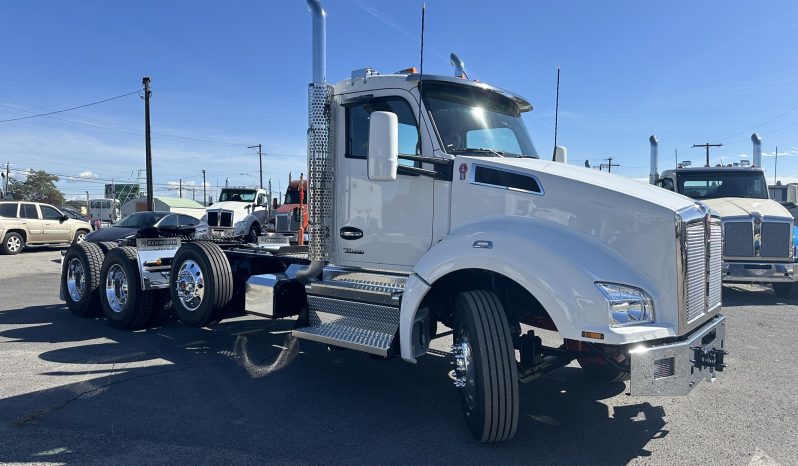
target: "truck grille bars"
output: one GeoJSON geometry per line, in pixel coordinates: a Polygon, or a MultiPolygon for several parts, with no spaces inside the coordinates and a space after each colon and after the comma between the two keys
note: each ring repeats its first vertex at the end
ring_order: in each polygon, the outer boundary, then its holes
{"type": "Polygon", "coordinates": [[[762,221],[761,217],[757,216],[750,219],[729,221],[724,222],[724,256],[728,258],[749,258],[758,257],[778,259],[789,259],[791,247],[791,232],[792,226],[790,221],[762,221]]]}
{"type": "Polygon", "coordinates": [[[333,138],[330,130],[331,112],[331,105],[334,87],[323,83],[314,83],[309,85],[309,116],[308,139],[308,173],[309,259],[314,260],[325,260],[329,257],[332,231],[334,200],[333,193],[333,177],[334,160],[332,156],[333,138]]]}
{"type": "Polygon", "coordinates": [[[233,227],[233,213],[230,211],[208,211],[207,214],[207,222],[210,227],[233,227]]]}
{"type": "Polygon", "coordinates": [[[678,239],[678,260],[681,270],[679,287],[680,317],[680,331],[685,332],[696,327],[720,309],[721,299],[722,265],[722,231],[720,219],[702,210],[700,217],[698,212],[680,213],[677,223],[678,239]]]}

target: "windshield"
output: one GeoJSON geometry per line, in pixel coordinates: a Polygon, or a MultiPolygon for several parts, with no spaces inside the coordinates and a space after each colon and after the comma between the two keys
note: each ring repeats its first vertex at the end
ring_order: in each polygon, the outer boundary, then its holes
{"type": "Polygon", "coordinates": [[[761,171],[735,170],[708,170],[706,171],[694,171],[678,173],[677,180],[679,193],[698,200],[731,197],[764,199],[768,199],[768,193],[764,175],[761,171]]]}
{"type": "Polygon", "coordinates": [[[241,190],[223,189],[219,197],[219,202],[231,201],[246,202],[254,202],[256,195],[256,191],[252,190],[240,189],[241,190]]]}
{"type": "MultiPolygon", "coordinates": [[[[285,200],[284,204],[300,204],[300,194],[298,190],[288,190],[285,195],[285,200]]],[[[305,205],[307,202],[307,196],[306,194],[304,201],[305,205]]]]}
{"type": "Polygon", "coordinates": [[[139,212],[130,215],[114,225],[118,227],[135,228],[139,229],[152,227],[162,218],[169,213],[151,212],[139,212]]]}
{"type": "Polygon", "coordinates": [[[422,83],[422,91],[425,104],[433,119],[447,153],[453,154],[464,153],[493,156],[500,155],[537,157],[537,153],[525,129],[518,106],[512,99],[495,92],[476,87],[457,84],[430,81],[422,83]]]}

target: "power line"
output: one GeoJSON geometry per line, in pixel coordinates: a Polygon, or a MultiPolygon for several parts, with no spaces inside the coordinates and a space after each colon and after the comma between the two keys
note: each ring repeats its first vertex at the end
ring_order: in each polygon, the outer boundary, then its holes
{"type": "Polygon", "coordinates": [[[65,109],[59,110],[33,115],[22,117],[14,118],[10,119],[0,120],[0,123],[18,121],[61,113],[70,111],[95,105],[122,98],[131,95],[140,93],[137,89],[136,91],[131,92],[117,96],[86,104],[78,106],[65,109]]]}

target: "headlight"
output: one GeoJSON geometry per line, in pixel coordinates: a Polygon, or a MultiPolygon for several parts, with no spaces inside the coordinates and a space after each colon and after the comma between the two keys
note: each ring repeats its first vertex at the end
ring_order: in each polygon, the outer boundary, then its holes
{"type": "Polygon", "coordinates": [[[637,288],[611,283],[601,283],[597,282],[596,285],[607,300],[608,306],[610,327],[620,327],[653,321],[654,317],[654,312],[653,303],[651,297],[643,291],[637,288]]]}

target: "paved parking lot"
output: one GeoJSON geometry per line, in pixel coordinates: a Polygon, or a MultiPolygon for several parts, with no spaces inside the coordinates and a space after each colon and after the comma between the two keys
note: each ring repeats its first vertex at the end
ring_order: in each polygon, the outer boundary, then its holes
{"type": "Polygon", "coordinates": [[[288,339],[292,322],[245,318],[224,322],[213,329],[189,329],[174,321],[161,328],[134,332],[113,330],[104,321],[73,318],[57,297],[59,251],[39,248],[13,257],[0,256],[0,462],[128,464],[180,463],[503,464],[798,464],[798,371],[794,362],[798,324],[798,305],[781,302],[767,288],[743,286],[724,289],[730,368],[714,384],[700,384],[688,398],[629,397],[624,384],[596,384],[572,366],[522,387],[521,419],[516,439],[508,443],[492,445],[475,444],[462,421],[456,391],[447,378],[448,360],[429,356],[416,366],[397,360],[379,361],[355,352],[326,350],[323,346],[288,339]]]}

